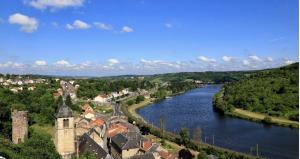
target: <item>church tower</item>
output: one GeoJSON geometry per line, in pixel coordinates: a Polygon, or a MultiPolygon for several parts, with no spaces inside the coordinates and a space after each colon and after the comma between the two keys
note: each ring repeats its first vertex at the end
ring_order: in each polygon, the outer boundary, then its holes
{"type": "Polygon", "coordinates": [[[74,123],[74,119],[71,108],[64,104],[58,108],[58,111],[56,115],[55,128],[55,144],[57,152],[65,159],[71,158],[72,154],[73,156],[75,152],[75,134],[74,123]]]}

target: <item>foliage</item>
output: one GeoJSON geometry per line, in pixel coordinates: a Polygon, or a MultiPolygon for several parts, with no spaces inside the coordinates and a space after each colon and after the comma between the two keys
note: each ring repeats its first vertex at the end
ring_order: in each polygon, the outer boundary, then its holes
{"type": "Polygon", "coordinates": [[[190,139],[189,132],[187,128],[182,128],[179,134],[180,136],[181,144],[185,146],[187,149],[190,145],[190,139]]]}
{"type": "Polygon", "coordinates": [[[132,100],[128,100],[127,103],[128,106],[130,106],[134,104],[134,101],[132,100]]]}
{"type": "Polygon", "coordinates": [[[197,159],[208,159],[206,152],[202,150],[202,152],[201,150],[197,156],[197,159]]]}
{"type": "Polygon", "coordinates": [[[272,121],[271,117],[267,116],[266,115],[262,121],[263,123],[270,124],[272,123],[272,121]]]}
{"type": "Polygon", "coordinates": [[[9,158],[14,159],[21,159],[19,158],[25,159],[40,158],[55,159],[59,159],[60,155],[57,153],[54,145],[49,134],[46,133],[41,131],[36,131],[31,129],[29,134],[30,134],[28,139],[26,139],[24,143],[16,145],[13,144],[9,141],[5,139],[0,139],[0,154],[3,154],[9,158]]]}
{"type": "Polygon", "coordinates": [[[54,119],[55,119],[54,115],[57,108],[57,104],[55,100],[51,94],[55,91],[50,86],[39,84],[41,85],[37,85],[36,89],[32,91],[24,90],[21,92],[15,94],[6,88],[0,86],[0,109],[1,107],[0,116],[0,130],[1,134],[7,138],[10,138],[11,130],[11,109],[16,108],[29,111],[29,124],[31,125],[35,123],[42,124],[54,124],[54,119]]]}
{"type": "Polygon", "coordinates": [[[181,159],[190,159],[194,158],[194,155],[187,149],[181,149],[178,153],[178,157],[181,159]]]}
{"type": "Polygon", "coordinates": [[[140,95],[136,97],[136,99],[135,103],[137,104],[145,100],[145,97],[141,95],[140,95]]]}
{"type": "Polygon", "coordinates": [[[117,92],[122,90],[126,88],[128,88],[132,91],[136,91],[138,88],[143,89],[150,89],[154,87],[154,84],[147,80],[127,79],[122,79],[124,78],[118,79],[99,79],[95,78],[97,79],[91,79],[77,80],[76,83],[80,85],[80,86],[77,92],[77,96],[80,98],[91,98],[91,99],[95,97],[100,93],[107,94],[111,92],[117,92]]]}
{"type": "Polygon", "coordinates": [[[299,92],[298,94],[299,84],[298,73],[299,69],[298,62],[281,68],[258,71],[247,78],[237,82],[225,84],[220,92],[216,94],[214,100],[214,104],[218,110],[220,110],[225,113],[230,113],[233,107],[241,108],[250,111],[261,113],[272,116],[276,116],[288,118],[292,120],[298,121],[299,112],[299,92]]]}

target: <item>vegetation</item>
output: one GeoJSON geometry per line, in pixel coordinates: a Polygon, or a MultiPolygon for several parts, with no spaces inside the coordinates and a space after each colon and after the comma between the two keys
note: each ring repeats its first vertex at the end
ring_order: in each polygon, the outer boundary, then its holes
{"type": "Polygon", "coordinates": [[[186,148],[190,147],[190,137],[189,132],[187,128],[182,128],[179,134],[180,136],[180,143],[186,147],[186,148]]]}
{"type": "Polygon", "coordinates": [[[50,135],[42,131],[37,131],[33,129],[30,129],[29,134],[29,138],[23,143],[17,145],[13,144],[8,140],[4,138],[0,137],[0,155],[6,157],[6,158],[17,159],[21,159],[19,158],[25,159],[40,158],[55,159],[59,159],[60,155],[56,152],[54,144],[51,139],[50,135]]]}
{"type": "Polygon", "coordinates": [[[140,95],[136,97],[135,103],[137,104],[145,100],[145,97],[141,95],[140,95]]]}
{"type": "MultiPolygon", "coordinates": [[[[230,114],[234,113],[234,108],[238,108],[250,111],[264,114],[268,116],[283,117],[291,120],[298,121],[299,119],[299,97],[299,92],[298,94],[299,84],[298,73],[299,69],[298,62],[281,68],[258,71],[247,78],[237,82],[225,84],[220,92],[216,94],[213,101],[216,109],[220,111],[225,114],[230,114]]],[[[267,118],[266,118],[265,122],[273,122],[267,118]]]]}
{"type": "Polygon", "coordinates": [[[83,80],[77,80],[76,83],[80,85],[79,89],[77,91],[77,96],[80,98],[91,98],[91,99],[95,97],[100,93],[107,94],[111,92],[116,92],[120,91],[125,88],[129,88],[132,91],[136,91],[138,88],[143,89],[150,89],[154,87],[154,84],[147,80],[129,79],[85,79],[83,80]]]}
{"type": "Polygon", "coordinates": [[[16,145],[12,144],[10,140],[12,131],[11,118],[11,109],[25,110],[29,112],[28,114],[29,126],[36,125],[35,127],[38,127],[38,125],[44,125],[46,127],[53,127],[55,119],[55,114],[58,105],[62,101],[53,99],[52,93],[56,91],[56,88],[51,85],[41,84],[37,84],[35,90],[29,91],[26,89],[18,93],[12,93],[8,88],[0,87],[0,129],[0,154],[4,156],[8,156],[8,158],[17,159],[22,158],[26,159],[35,158],[60,158],[56,151],[52,140],[51,139],[51,133],[44,131],[41,129],[33,129],[33,127],[29,130],[29,134],[28,139],[24,143],[16,145]]]}

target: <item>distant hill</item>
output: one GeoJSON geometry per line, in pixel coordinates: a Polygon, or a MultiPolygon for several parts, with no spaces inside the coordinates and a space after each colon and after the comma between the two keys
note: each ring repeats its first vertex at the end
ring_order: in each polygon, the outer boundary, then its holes
{"type": "Polygon", "coordinates": [[[220,109],[224,111],[224,112],[232,110],[233,107],[240,108],[251,111],[256,112],[263,113],[267,115],[274,116],[284,117],[288,118],[292,120],[298,120],[299,102],[299,95],[298,91],[299,87],[299,62],[292,64],[284,67],[259,71],[250,75],[248,78],[236,82],[225,84],[223,87],[223,94],[216,94],[221,96],[223,100],[221,104],[220,103],[215,106],[220,109]]]}

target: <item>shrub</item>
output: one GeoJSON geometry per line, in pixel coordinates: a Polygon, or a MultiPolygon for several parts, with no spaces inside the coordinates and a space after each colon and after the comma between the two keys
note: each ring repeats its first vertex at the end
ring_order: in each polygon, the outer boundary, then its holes
{"type": "Polygon", "coordinates": [[[267,116],[266,115],[262,121],[263,123],[268,124],[272,123],[272,121],[271,117],[267,116]]]}

